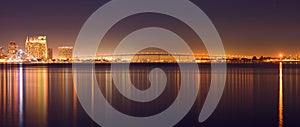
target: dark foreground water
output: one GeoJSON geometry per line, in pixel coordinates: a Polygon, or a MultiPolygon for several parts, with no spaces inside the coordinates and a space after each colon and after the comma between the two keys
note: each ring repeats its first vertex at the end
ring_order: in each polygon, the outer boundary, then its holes
{"type": "MultiPolygon", "coordinates": [[[[251,127],[256,126],[271,126],[275,127],[288,126],[300,127],[300,65],[276,64],[229,64],[226,86],[221,100],[217,108],[210,118],[203,123],[198,123],[197,120],[208,91],[210,85],[211,73],[209,64],[199,64],[200,74],[191,73],[190,77],[198,77],[200,80],[198,97],[193,107],[187,115],[177,126],[182,126],[186,127],[191,126],[243,126],[247,126],[251,127]]],[[[36,126],[40,127],[44,126],[55,127],[77,126],[81,127],[92,126],[98,126],[89,117],[85,112],[78,100],[73,82],[72,65],[9,65],[5,64],[0,66],[0,127],[21,126],[25,126],[32,127],[36,126]]],[[[103,94],[116,109],[129,115],[136,116],[149,116],[154,115],[168,108],[176,97],[180,86],[180,70],[176,64],[136,64],[131,66],[131,79],[138,89],[145,89],[149,87],[148,73],[154,68],[159,67],[165,71],[168,79],[166,89],[158,99],[149,103],[139,103],[130,101],[124,97],[114,88],[108,89],[107,85],[113,83],[110,79],[110,65],[97,65],[94,71],[103,94]]],[[[115,119],[114,122],[119,122],[115,119]]]]}

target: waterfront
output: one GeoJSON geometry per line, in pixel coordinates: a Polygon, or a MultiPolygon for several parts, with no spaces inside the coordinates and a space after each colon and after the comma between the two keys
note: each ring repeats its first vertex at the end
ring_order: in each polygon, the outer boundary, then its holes
{"type": "MultiPolygon", "coordinates": [[[[259,64],[228,64],[227,80],[223,96],[216,110],[208,120],[200,124],[198,122],[198,116],[200,112],[210,84],[210,64],[199,64],[200,74],[195,74],[191,73],[190,77],[196,77],[200,78],[200,87],[197,100],[190,112],[177,126],[263,126],[299,126],[300,100],[300,64],[271,64],[261,63],[259,64]]],[[[1,79],[0,86],[0,126],[56,126],[97,126],[84,111],[77,98],[75,88],[73,83],[72,64],[47,64],[41,65],[23,64],[0,64],[0,75],[1,79]]],[[[136,87],[143,89],[149,87],[148,74],[153,68],[157,67],[161,68],[165,71],[168,78],[167,87],[162,96],[152,103],[142,104],[132,102],[122,96],[114,89],[108,90],[106,85],[113,83],[107,78],[111,76],[110,68],[110,64],[97,64],[94,71],[101,89],[105,96],[114,106],[118,110],[134,116],[146,116],[153,115],[167,108],[176,97],[180,84],[180,71],[176,64],[132,64],[131,69],[131,79],[134,84],[140,84],[136,87]]]]}

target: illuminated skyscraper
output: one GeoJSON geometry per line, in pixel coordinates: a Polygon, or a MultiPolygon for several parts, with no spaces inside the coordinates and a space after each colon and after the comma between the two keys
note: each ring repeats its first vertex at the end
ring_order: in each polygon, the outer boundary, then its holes
{"type": "Polygon", "coordinates": [[[73,47],[58,47],[58,59],[63,60],[71,60],[73,55],[73,47]]]}
{"type": "Polygon", "coordinates": [[[14,41],[10,42],[8,48],[8,52],[7,56],[9,57],[13,55],[19,50],[19,46],[14,42],[12,42],[14,41]]]}
{"type": "Polygon", "coordinates": [[[26,53],[27,53],[33,56],[38,59],[45,60],[47,59],[48,55],[47,56],[48,50],[47,45],[46,36],[34,36],[32,37],[28,37],[27,36],[25,45],[26,53]]]}

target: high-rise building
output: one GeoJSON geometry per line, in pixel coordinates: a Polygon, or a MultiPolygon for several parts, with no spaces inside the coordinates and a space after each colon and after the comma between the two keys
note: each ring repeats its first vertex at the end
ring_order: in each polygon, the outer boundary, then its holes
{"type": "Polygon", "coordinates": [[[69,47],[66,46],[62,47],[58,47],[58,59],[63,60],[71,60],[73,55],[73,47],[69,47]]]}
{"type": "Polygon", "coordinates": [[[48,55],[47,56],[48,51],[47,44],[46,36],[35,36],[31,37],[28,37],[27,36],[25,45],[26,53],[27,53],[38,59],[45,60],[47,59],[48,55]]]}
{"type": "Polygon", "coordinates": [[[19,49],[19,46],[14,42],[12,41],[9,43],[8,50],[7,50],[8,52],[7,56],[10,57],[16,53],[19,49]]]}
{"type": "Polygon", "coordinates": [[[48,57],[46,58],[50,59],[53,59],[53,49],[52,48],[48,48],[48,54],[47,52],[48,57]]]}

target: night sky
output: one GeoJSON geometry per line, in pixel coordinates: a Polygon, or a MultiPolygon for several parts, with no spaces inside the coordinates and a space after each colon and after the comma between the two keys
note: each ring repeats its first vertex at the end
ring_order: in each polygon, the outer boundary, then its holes
{"type": "MultiPolygon", "coordinates": [[[[227,54],[257,55],[274,56],[281,52],[286,55],[290,55],[300,54],[300,3],[296,0],[193,0],[208,16],[212,21],[216,27],[222,39],[227,54]]],[[[89,16],[102,5],[108,1],[102,0],[2,0],[0,6],[0,46],[4,46],[7,48],[9,41],[16,41],[23,49],[26,35],[48,35],[48,46],[56,51],[58,46],[65,46],[74,45],[77,36],[82,26],[89,16]]]]}

